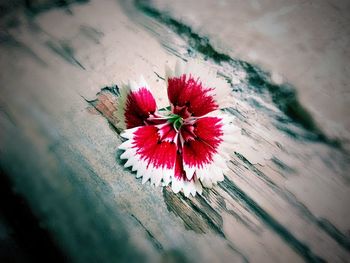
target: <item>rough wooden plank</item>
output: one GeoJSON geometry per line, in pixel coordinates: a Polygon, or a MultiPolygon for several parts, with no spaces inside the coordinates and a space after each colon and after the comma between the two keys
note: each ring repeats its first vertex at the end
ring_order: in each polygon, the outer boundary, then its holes
{"type": "Polygon", "coordinates": [[[327,136],[312,120],[295,96],[293,87],[275,84],[257,67],[218,51],[202,36],[168,14],[163,14],[147,2],[117,2],[105,0],[70,6],[71,14],[60,9],[46,11],[32,18],[19,13],[20,26],[5,27],[2,34],[0,65],[1,65],[0,166],[13,181],[18,191],[26,197],[35,212],[74,262],[99,262],[180,260],[192,262],[243,261],[263,262],[304,261],[313,262],[322,261],[343,262],[349,259],[349,211],[347,204],[349,197],[349,154],[343,143],[327,136]],[[187,59],[194,56],[208,67],[217,69],[221,77],[230,81],[237,102],[227,112],[236,116],[236,125],[242,128],[239,144],[230,161],[230,170],[223,183],[199,196],[187,198],[166,188],[162,190],[140,182],[118,159],[117,147],[121,142],[113,113],[119,84],[129,79],[137,79],[142,73],[163,103],[165,102],[164,64],[174,65],[176,59],[187,59]],[[302,111],[295,116],[286,110],[290,106],[302,111]],[[292,96],[292,100],[282,100],[285,94],[292,96]]]}

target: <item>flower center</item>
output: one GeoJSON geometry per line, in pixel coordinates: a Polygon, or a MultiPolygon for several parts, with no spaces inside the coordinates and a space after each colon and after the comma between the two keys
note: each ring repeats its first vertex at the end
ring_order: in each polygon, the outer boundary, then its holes
{"type": "Polygon", "coordinates": [[[180,116],[176,114],[171,114],[169,119],[167,120],[171,123],[172,123],[175,130],[178,131],[181,126],[182,126],[183,122],[183,118],[180,116]]]}

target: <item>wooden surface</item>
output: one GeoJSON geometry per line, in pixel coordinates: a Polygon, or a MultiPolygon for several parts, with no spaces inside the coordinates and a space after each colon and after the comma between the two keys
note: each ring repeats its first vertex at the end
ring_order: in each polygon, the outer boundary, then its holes
{"type": "Polygon", "coordinates": [[[115,1],[103,0],[71,5],[65,8],[46,8],[34,14],[20,10],[2,19],[0,50],[1,79],[0,102],[0,167],[13,182],[16,190],[24,196],[45,228],[49,230],[70,259],[75,262],[121,262],[125,261],[202,262],[349,262],[350,239],[349,178],[349,145],[338,139],[327,136],[299,102],[292,85],[274,85],[265,73],[253,65],[215,50],[208,40],[168,14],[162,13],[144,1],[115,1]],[[164,75],[164,64],[173,66],[178,59],[186,60],[192,56],[208,66],[217,69],[220,77],[230,81],[236,105],[226,111],[236,116],[236,125],[241,127],[240,141],[229,161],[230,171],[223,182],[199,196],[187,198],[168,189],[156,188],[147,183],[143,185],[130,170],[123,168],[117,148],[121,142],[120,131],[113,127],[113,106],[118,84],[129,79],[137,79],[142,74],[158,96],[161,104],[166,102],[164,75]]]}

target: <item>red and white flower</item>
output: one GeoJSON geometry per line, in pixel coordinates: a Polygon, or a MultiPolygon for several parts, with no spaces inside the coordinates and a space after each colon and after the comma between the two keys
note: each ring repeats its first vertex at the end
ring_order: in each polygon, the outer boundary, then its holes
{"type": "Polygon", "coordinates": [[[136,172],[137,178],[142,177],[142,184],[150,180],[152,184],[165,186],[171,183],[172,190],[176,193],[183,191],[185,196],[194,195],[202,192],[202,186],[209,187],[224,179],[224,174],[228,169],[225,160],[229,160],[229,154],[232,150],[232,144],[237,137],[235,133],[239,131],[232,123],[232,117],[219,110],[232,104],[232,98],[228,84],[217,78],[215,73],[207,70],[198,64],[189,63],[185,66],[177,64],[174,72],[167,68],[166,73],[167,90],[170,106],[162,109],[157,109],[156,101],[143,77],[139,84],[130,83],[121,87],[118,105],[118,117],[121,127],[125,129],[121,136],[128,139],[118,147],[124,151],[120,158],[127,160],[124,167],[129,167],[136,172]]]}

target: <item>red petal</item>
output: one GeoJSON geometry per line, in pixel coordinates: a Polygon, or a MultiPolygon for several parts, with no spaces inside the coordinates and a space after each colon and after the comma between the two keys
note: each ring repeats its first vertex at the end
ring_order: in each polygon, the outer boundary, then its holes
{"type": "Polygon", "coordinates": [[[186,175],[186,171],[184,170],[183,161],[183,154],[179,151],[178,151],[176,156],[176,160],[175,167],[174,175],[176,179],[188,182],[190,181],[194,181],[195,177],[192,177],[189,181],[186,175]]]}
{"type": "Polygon", "coordinates": [[[130,92],[127,97],[124,116],[125,116],[126,127],[129,129],[134,127],[141,126],[145,125],[145,122],[151,113],[152,115],[156,110],[156,102],[153,96],[147,88],[143,87],[135,91],[130,92]]]}
{"type": "Polygon", "coordinates": [[[137,129],[134,133],[133,141],[134,140],[133,146],[136,150],[136,154],[140,155],[142,160],[147,161],[148,165],[152,164],[156,168],[165,168],[170,169],[174,167],[176,158],[177,146],[173,141],[160,141],[159,130],[157,127],[149,125],[151,126],[143,126],[137,129]]]}
{"type": "Polygon", "coordinates": [[[178,180],[182,179],[186,179],[185,173],[183,167],[183,163],[182,154],[178,152],[176,156],[175,172],[174,173],[175,178],[180,179],[178,180]]]}
{"type": "Polygon", "coordinates": [[[173,113],[177,114],[184,118],[191,116],[202,116],[218,108],[218,106],[215,102],[214,98],[208,93],[214,89],[210,88],[203,87],[202,83],[198,80],[196,80],[190,75],[183,74],[181,77],[168,78],[168,97],[170,101],[173,106],[173,113]]]}
{"type": "Polygon", "coordinates": [[[218,148],[222,140],[223,133],[222,128],[221,119],[216,117],[205,117],[198,119],[195,123],[193,132],[196,137],[191,137],[191,140],[184,141],[183,150],[183,160],[185,165],[189,167],[195,167],[199,168],[203,166],[212,162],[214,154],[217,153],[218,148]]]}
{"type": "Polygon", "coordinates": [[[168,122],[163,125],[159,129],[158,133],[160,137],[160,140],[164,141],[175,142],[176,142],[175,140],[177,137],[177,133],[173,126],[173,124],[169,122],[168,122]]]}

